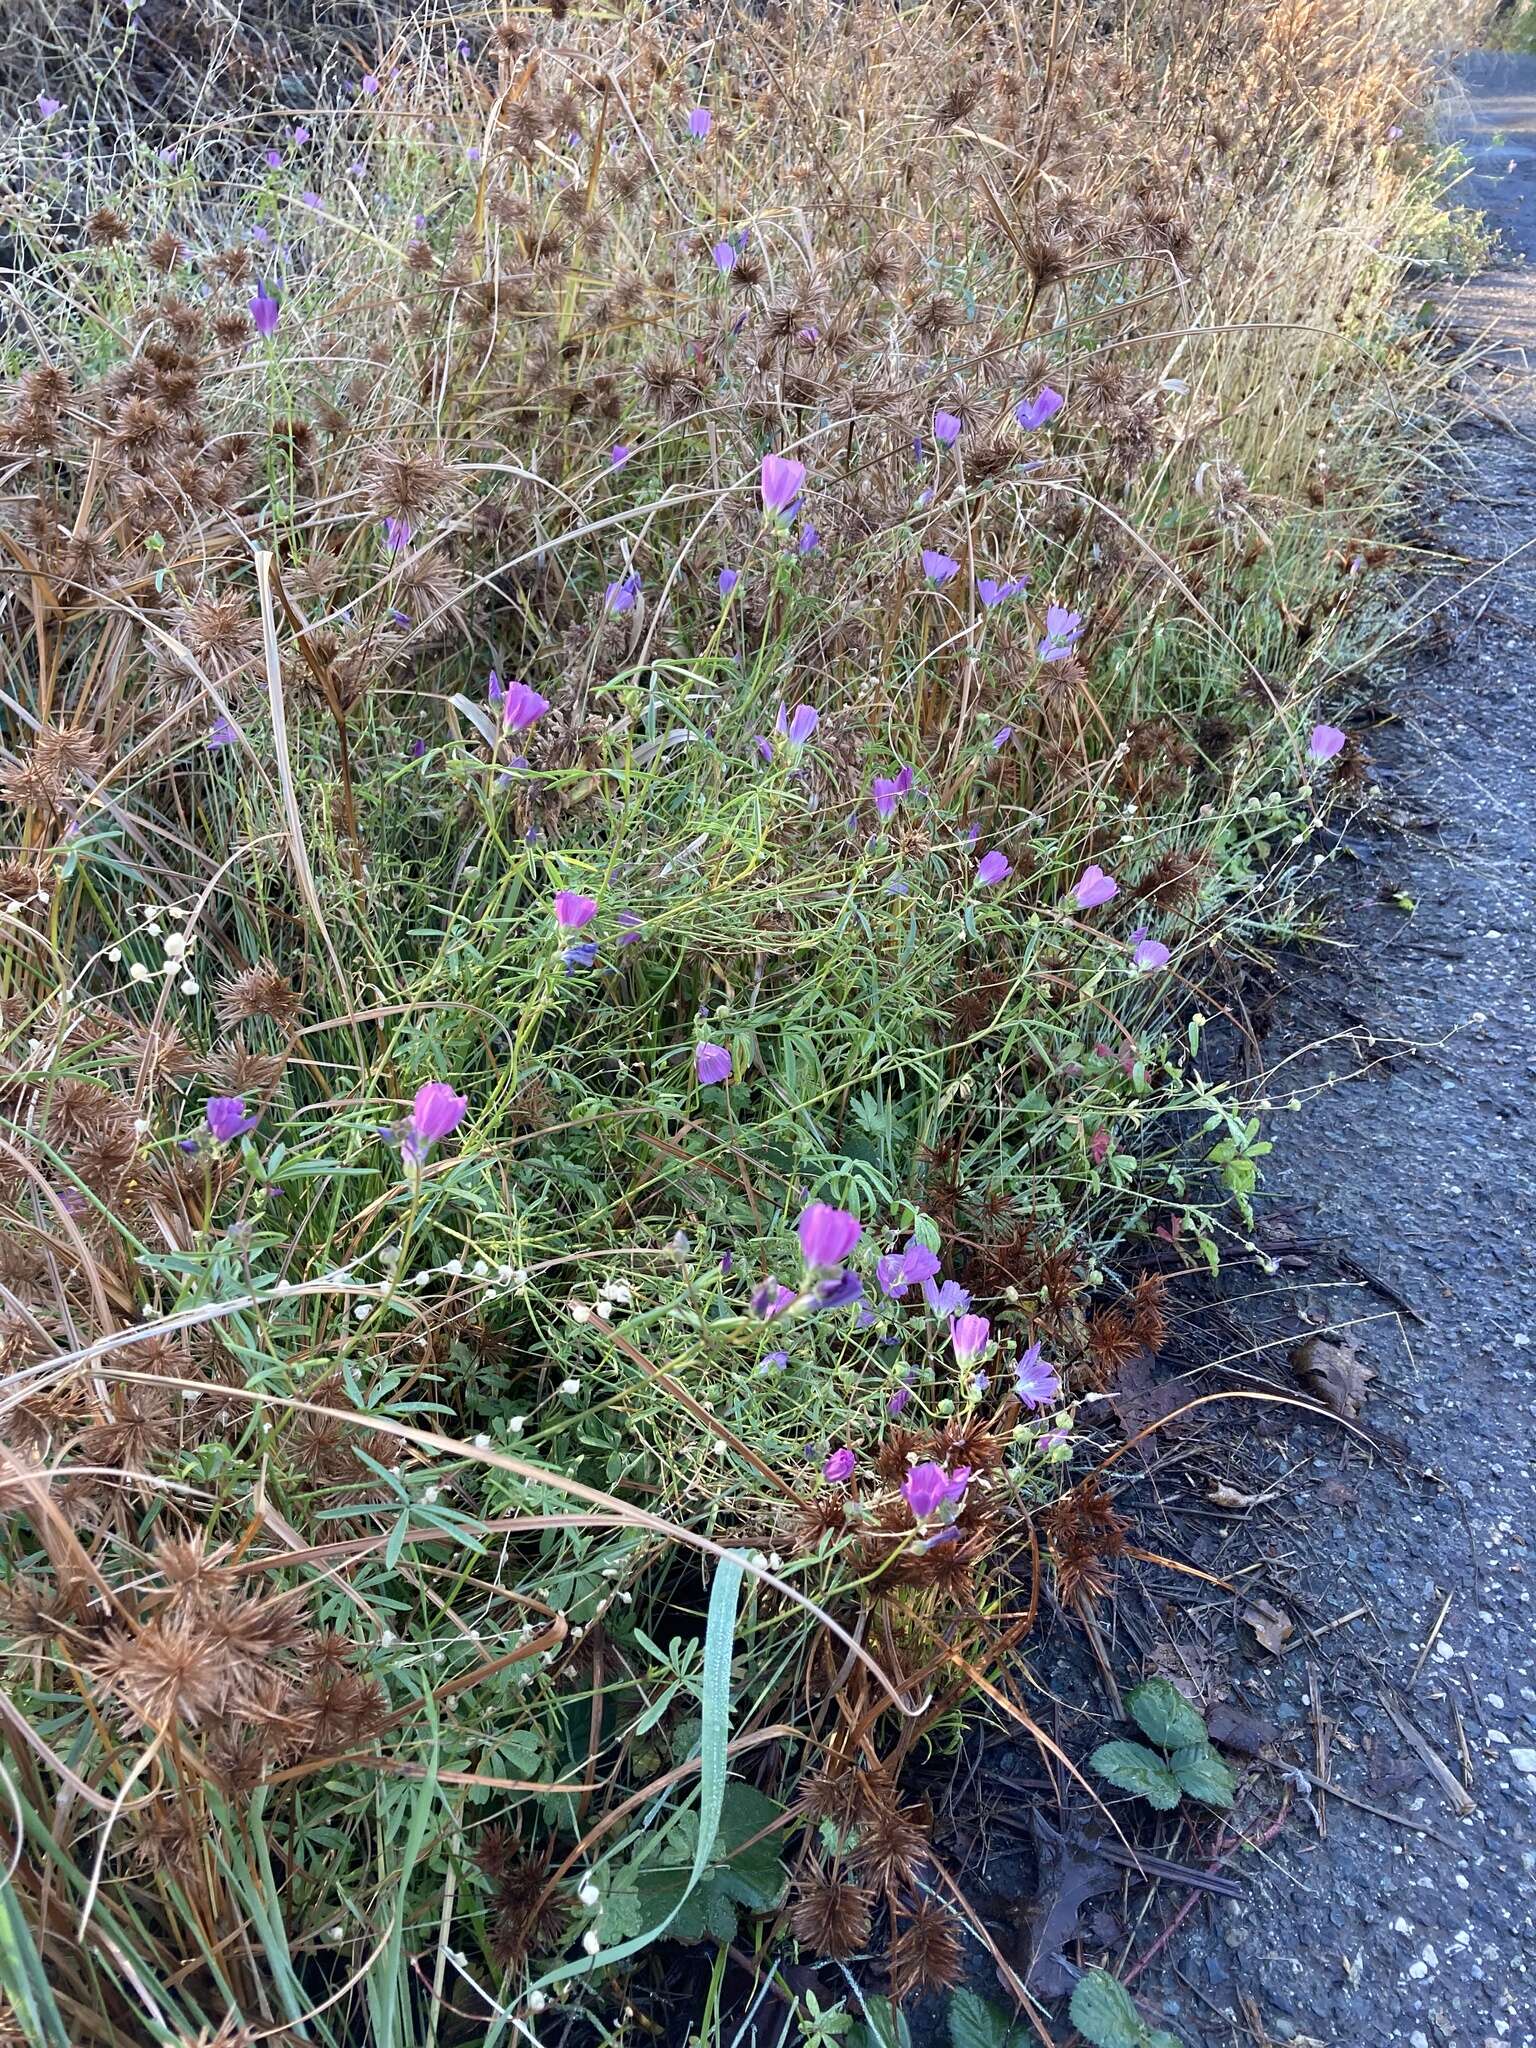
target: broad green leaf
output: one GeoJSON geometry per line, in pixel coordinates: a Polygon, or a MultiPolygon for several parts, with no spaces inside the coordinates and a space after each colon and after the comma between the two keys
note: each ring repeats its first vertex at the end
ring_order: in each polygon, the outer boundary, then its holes
{"type": "Polygon", "coordinates": [[[1179,1782],[1156,1754],[1141,1744],[1124,1741],[1110,1741],[1096,1749],[1091,1759],[1092,1768],[1119,1788],[1145,1798],[1156,1810],[1167,1811],[1177,1807],[1181,1794],[1179,1782]]]}
{"type": "Polygon", "coordinates": [[[1070,2004],[1070,2017],[1073,2025],[1096,2048],[1142,2048],[1146,2031],[1127,1990],[1103,1970],[1092,1970],[1080,1979],[1073,1992],[1070,2004]]]}
{"type": "Polygon", "coordinates": [[[1233,1772],[1206,1740],[1176,1749],[1170,1760],[1170,1766],[1181,1787],[1191,1797],[1214,1806],[1225,1808],[1231,1806],[1237,1784],[1233,1772]]]}
{"type": "Polygon", "coordinates": [[[1014,2020],[999,2007],[963,1986],[952,1993],[948,2008],[948,2028],[951,2048],[1007,2048],[1014,2033],[1014,2020]]]}
{"type": "Polygon", "coordinates": [[[1171,1750],[1207,1741],[1205,1723],[1199,1712],[1167,1678],[1157,1677],[1136,1686],[1125,1697],[1125,1706],[1148,1739],[1159,1748],[1171,1750]]]}

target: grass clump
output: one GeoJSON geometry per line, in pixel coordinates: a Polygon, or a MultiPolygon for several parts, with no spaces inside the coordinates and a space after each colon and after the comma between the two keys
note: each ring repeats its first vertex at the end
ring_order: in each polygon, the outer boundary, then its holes
{"type": "Polygon", "coordinates": [[[1316,695],[1365,657],[1384,613],[1372,576],[1439,372],[1393,290],[1437,214],[1437,160],[1398,130],[1425,98],[1427,17],[1366,33],[1352,7],[1248,5],[1208,18],[1160,0],[1113,23],[1075,6],[531,14],[410,24],[296,115],[240,106],[177,136],[99,126],[63,78],[11,137],[6,419],[0,1188],[8,1779],[18,1828],[2,1967],[18,2026],[36,2041],[494,2042],[542,2021],[597,2036],[620,2006],[707,2034],[765,1989],[784,1940],[900,2000],[958,1976],[965,1899],[904,1776],[976,1700],[1029,1726],[1021,1648],[1040,1599],[1100,1591],[1127,1539],[1077,1407],[1164,1329],[1160,1282],[1137,1279],[1136,1241],[1156,1229],[1212,1259],[1244,1216],[1264,1141],[1243,1107],[1201,1078],[1198,1036],[1277,901],[1321,779],[1362,777],[1360,746],[1313,735],[1316,695]]]}

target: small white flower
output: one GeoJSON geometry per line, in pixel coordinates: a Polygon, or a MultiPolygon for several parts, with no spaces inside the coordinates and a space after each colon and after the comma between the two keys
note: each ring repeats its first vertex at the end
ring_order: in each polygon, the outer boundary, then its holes
{"type": "Polygon", "coordinates": [[[579,1324],[584,1324],[591,1320],[593,1310],[589,1305],[576,1299],[571,1299],[567,1305],[571,1319],[579,1324]]]}
{"type": "Polygon", "coordinates": [[[196,995],[199,991],[199,984],[195,977],[188,975],[178,985],[181,993],[190,996],[196,995]]]}
{"type": "Polygon", "coordinates": [[[583,1934],[582,1943],[584,1951],[590,1956],[595,1956],[599,1953],[601,1946],[601,1940],[595,1929],[589,1929],[583,1934]]]}
{"type": "Polygon", "coordinates": [[[424,1504],[433,1504],[438,1500],[440,1493],[440,1486],[433,1484],[423,1489],[421,1499],[424,1504]]]}
{"type": "Polygon", "coordinates": [[[529,1992],[527,2004],[530,2012],[536,2014],[541,2014],[546,2010],[549,2002],[546,1994],[535,1988],[529,1992]]]}
{"type": "Polygon", "coordinates": [[[179,960],[186,954],[189,942],[185,934],[173,931],[164,938],[164,952],[168,958],[179,960]]]}
{"type": "Polygon", "coordinates": [[[589,1877],[579,1888],[578,1897],[581,1904],[586,1907],[591,1908],[599,1904],[601,1897],[600,1889],[589,1877]]]}
{"type": "Polygon", "coordinates": [[[150,979],[150,970],[143,962],[133,962],[129,968],[129,977],[132,982],[144,982],[150,979]]]}
{"type": "Polygon", "coordinates": [[[524,1415],[519,1414],[506,1418],[505,1427],[508,1433],[513,1436],[520,1436],[525,1428],[527,1419],[524,1415]]]}
{"type": "Polygon", "coordinates": [[[114,964],[119,963],[122,958],[122,949],[118,946],[114,946],[108,949],[106,956],[107,960],[114,964]]]}
{"type": "Polygon", "coordinates": [[[395,1645],[398,1639],[394,1632],[386,1628],[380,1634],[380,1647],[386,1649],[395,1645]]]}
{"type": "Polygon", "coordinates": [[[561,1382],[558,1390],[561,1395],[572,1396],[579,1394],[581,1387],[580,1378],[566,1378],[561,1382]]]}
{"type": "Polygon", "coordinates": [[[474,1447],[481,1450],[489,1449],[491,1442],[491,1437],[485,1433],[479,1433],[472,1440],[474,1447]]]}

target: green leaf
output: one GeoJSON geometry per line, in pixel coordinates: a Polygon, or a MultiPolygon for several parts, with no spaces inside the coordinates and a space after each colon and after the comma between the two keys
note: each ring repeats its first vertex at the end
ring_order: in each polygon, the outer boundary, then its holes
{"type": "Polygon", "coordinates": [[[1176,1749],[1170,1760],[1170,1766],[1181,1787],[1190,1797],[1220,1808],[1231,1807],[1237,1784],[1233,1772],[1206,1740],[1176,1749]]]}
{"type": "Polygon", "coordinates": [[[968,1988],[963,1987],[953,1992],[948,2005],[948,2029],[951,2048],[1008,2048],[1015,2031],[1014,2019],[999,2007],[968,1988]]]}
{"type": "Polygon", "coordinates": [[[1206,1741],[1206,1727],[1202,1716],[1167,1678],[1157,1677],[1136,1686],[1125,1697],[1125,1706],[1148,1739],[1159,1748],[1171,1750],[1206,1741]]]}
{"type": "Polygon", "coordinates": [[[1143,2048],[1146,2030],[1128,1993],[1118,1981],[1102,1970],[1092,1970],[1080,1979],[1073,1992],[1069,2007],[1072,2024],[1096,2048],[1143,2048]]]}
{"type": "Polygon", "coordinates": [[[1179,1782],[1156,1754],[1141,1744],[1123,1741],[1112,1741],[1102,1745],[1092,1754],[1091,1765],[1098,1773],[1120,1788],[1144,1798],[1157,1810],[1170,1811],[1178,1805],[1181,1795],[1179,1782]]]}
{"type": "Polygon", "coordinates": [[[1179,2037],[1167,2030],[1159,2029],[1145,2034],[1143,2038],[1143,2048],[1184,2048],[1184,2044],[1179,2037]]]}
{"type": "MultiPolygon", "coordinates": [[[[546,1989],[575,1975],[599,1971],[640,1952],[674,1928],[708,1868],[716,1848],[727,1786],[729,1723],[731,1714],[731,1665],[744,1563],[737,1552],[721,1558],[717,1564],[709,1604],[700,1687],[701,1717],[698,1815],[688,1814],[694,1842],[691,1866],[682,1875],[682,1888],[661,1918],[646,1929],[604,1949],[596,1957],[557,1965],[537,1980],[536,1988],[546,1989]]],[[[703,1913],[689,1914],[688,1924],[702,1930],[703,1913]]],[[[684,1939],[699,1939],[699,1932],[687,1933],[680,1923],[675,1930],[684,1939]]]]}
{"type": "Polygon", "coordinates": [[[869,2048],[911,2048],[911,2032],[905,2013],[893,2006],[889,1998],[881,1996],[870,1996],[864,2002],[866,2025],[863,2030],[869,2048]]]}

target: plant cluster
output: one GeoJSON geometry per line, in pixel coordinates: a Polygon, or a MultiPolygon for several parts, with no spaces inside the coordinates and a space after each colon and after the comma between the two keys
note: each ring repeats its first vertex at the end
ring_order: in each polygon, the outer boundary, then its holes
{"type": "Polygon", "coordinates": [[[1151,1233],[1212,1262],[1242,1220],[1264,1146],[1246,1108],[1200,1073],[1201,1029],[1302,868],[1313,807],[1367,764],[1316,698],[1374,644],[1388,519],[1440,368],[1393,304],[1404,261],[1438,219],[1438,165],[1412,133],[1435,21],[1410,6],[1390,37],[1340,0],[1089,6],[566,7],[420,20],[297,112],[242,105],[168,140],[93,123],[83,73],[49,83],[9,135],[0,481],[0,1344],[7,1781],[16,1840],[0,1976],[33,2041],[438,2043],[669,2009],[646,1967],[656,1941],[714,1942],[689,2001],[701,2034],[783,1939],[831,1963],[819,2012],[854,1981],[900,2003],[960,1977],[965,1897],[904,1774],[976,1703],[1028,1726],[1020,1652],[1041,1600],[1101,1595],[1129,1538],[1078,1405],[1165,1336],[1167,1299],[1134,1250],[1151,1233]]]}

